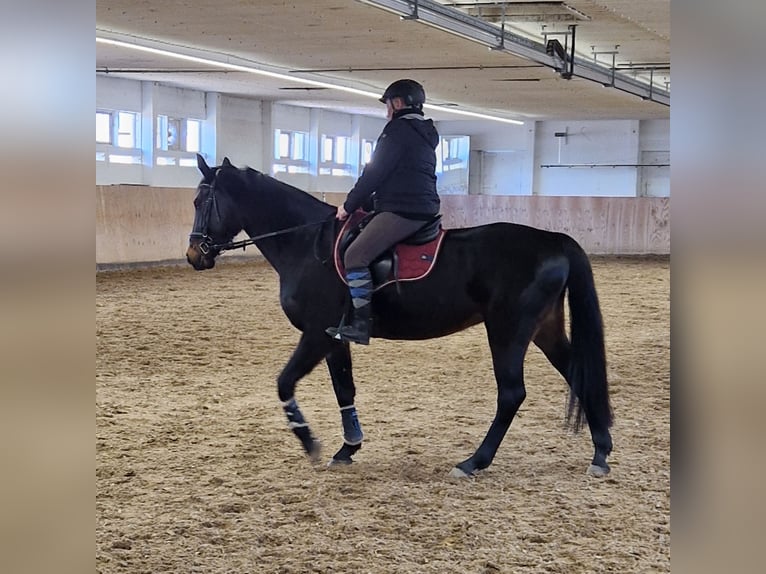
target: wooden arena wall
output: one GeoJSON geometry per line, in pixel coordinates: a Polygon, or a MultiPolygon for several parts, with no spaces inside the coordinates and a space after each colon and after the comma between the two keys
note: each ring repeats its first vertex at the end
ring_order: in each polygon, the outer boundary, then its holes
{"type": "MultiPolygon", "coordinates": [[[[443,222],[446,228],[464,227],[499,221],[509,221],[566,233],[578,240],[587,252],[594,255],[670,254],[670,199],[666,197],[576,197],[551,196],[447,195],[442,197],[443,222]]],[[[185,188],[171,188],[128,185],[96,186],[96,266],[167,263],[184,262],[188,236],[194,217],[192,202],[196,190],[185,188]]],[[[317,197],[335,205],[343,201],[346,193],[316,193],[317,197]]],[[[260,256],[256,248],[247,249],[246,256],[260,256]]]]}

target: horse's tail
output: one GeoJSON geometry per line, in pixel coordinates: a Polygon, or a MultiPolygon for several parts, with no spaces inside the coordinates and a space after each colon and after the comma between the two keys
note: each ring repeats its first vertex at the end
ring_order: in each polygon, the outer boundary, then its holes
{"type": "Polygon", "coordinates": [[[572,240],[566,250],[570,268],[567,282],[570,317],[571,356],[568,375],[570,389],[566,421],[576,431],[582,428],[586,412],[592,427],[606,429],[612,425],[613,417],[609,399],[603,321],[591,267],[588,257],[580,246],[572,240]]]}

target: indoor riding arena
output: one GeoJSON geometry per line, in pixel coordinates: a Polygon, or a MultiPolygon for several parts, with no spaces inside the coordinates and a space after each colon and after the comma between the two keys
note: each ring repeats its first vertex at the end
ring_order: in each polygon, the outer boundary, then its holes
{"type": "Polygon", "coordinates": [[[321,0],[313,3],[244,3],[228,0],[182,14],[160,2],[97,1],[96,331],[96,569],[98,573],[623,573],[670,572],[670,289],[669,2],[573,1],[564,15],[545,3],[321,0]],[[495,416],[499,395],[484,325],[425,341],[372,339],[369,346],[351,345],[357,410],[365,441],[350,465],[327,465],[343,442],[340,411],[324,361],[298,383],[295,397],[323,452],[311,461],[288,424],[277,393],[277,379],[301,337],[280,306],[280,277],[256,244],[221,254],[212,270],[195,271],[184,257],[195,220],[199,154],[211,165],[249,166],[339,207],[368,162],[375,160],[375,141],[386,125],[385,108],[376,98],[398,77],[421,82],[433,108],[423,108],[440,133],[436,170],[443,226],[448,230],[505,221],[568,234],[589,255],[603,318],[609,390],[614,417],[609,475],[598,478],[586,473],[594,452],[590,431],[567,428],[568,384],[537,347],[530,345],[523,368],[526,397],[489,468],[459,479],[450,472],[480,446],[495,416]],[[600,38],[605,55],[594,55],[591,38],[600,38]],[[505,40],[489,51],[486,37],[505,40]]]}
{"type": "Polygon", "coordinates": [[[266,263],[228,264],[202,275],[182,266],[98,273],[97,280],[97,542],[97,559],[100,572],[669,572],[669,402],[669,264],[667,258],[596,258],[593,263],[605,321],[609,379],[615,416],[610,476],[599,481],[584,474],[592,451],[587,429],[576,435],[563,429],[567,384],[537,350],[530,350],[526,366],[527,397],[492,466],[472,480],[449,479],[449,470],[477,447],[494,415],[495,385],[483,327],[427,342],[378,341],[353,349],[359,417],[367,436],[352,466],[328,469],[324,464],[341,444],[340,418],[326,369],[320,367],[299,384],[298,397],[325,450],[322,464],[312,465],[287,427],[276,394],[275,379],[299,338],[279,309],[277,277],[266,263]]]}

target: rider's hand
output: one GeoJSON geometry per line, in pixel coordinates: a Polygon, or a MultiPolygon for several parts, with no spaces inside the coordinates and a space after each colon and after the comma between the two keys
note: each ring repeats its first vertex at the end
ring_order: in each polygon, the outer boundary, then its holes
{"type": "Polygon", "coordinates": [[[346,211],[343,206],[344,205],[342,205],[338,207],[336,215],[336,219],[343,221],[347,219],[349,214],[346,211]]]}

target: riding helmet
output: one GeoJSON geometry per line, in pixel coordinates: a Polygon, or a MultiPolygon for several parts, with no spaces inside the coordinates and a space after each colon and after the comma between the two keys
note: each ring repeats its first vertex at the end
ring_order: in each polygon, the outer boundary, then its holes
{"type": "Polygon", "coordinates": [[[402,98],[408,107],[422,107],[426,100],[425,92],[423,86],[419,83],[410,79],[402,79],[396,81],[389,85],[382,96],[379,100],[383,103],[390,99],[397,97],[402,98]]]}

